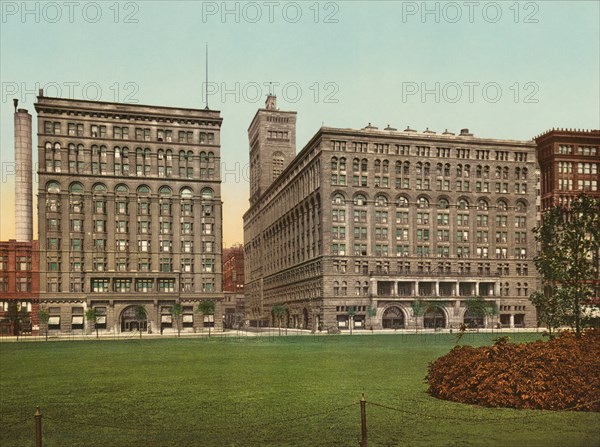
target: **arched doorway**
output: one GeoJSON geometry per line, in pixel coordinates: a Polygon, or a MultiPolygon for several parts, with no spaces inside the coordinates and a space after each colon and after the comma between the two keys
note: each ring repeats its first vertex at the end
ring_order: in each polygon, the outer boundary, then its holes
{"type": "Polygon", "coordinates": [[[463,322],[467,328],[481,328],[485,327],[484,316],[475,312],[466,311],[463,318],[463,322]]]}
{"type": "Polygon", "coordinates": [[[386,309],[383,314],[382,319],[382,327],[385,329],[396,329],[405,327],[405,319],[404,312],[397,306],[391,306],[386,309]]]}
{"type": "Polygon", "coordinates": [[[120,320],[121,326],[121,332],[130,332],[139,331],[141,326],[141,331],[146,331],[148,324],[147,317],[141,321],[136,318],[136,306],[129,306],[122,312],[120,320]]]}
{"type": "Polygon", "coordinates": [[[424,314],[423,323],[424,328],[446,328],[446,317],[444,311],[439,307],[435,306],[429,309],[428,309],[426,313],[424,314]]]}
{"type": "Polygon", "coordinates": [[[309,316],[308,311],[305,307],[303,310],[302,317],[302,327],[300,328],[304,329],[308,328],[309,320],[309,316]]]}

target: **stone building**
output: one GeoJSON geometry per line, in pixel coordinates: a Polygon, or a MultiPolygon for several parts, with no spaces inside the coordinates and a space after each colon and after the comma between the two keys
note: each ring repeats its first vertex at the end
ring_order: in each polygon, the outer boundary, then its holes
{"type": "Polygon", "coordinates": [[[505,327],[537,325],[535,310],[527,298],[537,286],[538,278],[532,261],[536,248],[531,230],[536,224],[536,163],[534,142],[478,138],[464,129],[460,133],[406,130],[399,131],[389,126],[382,130],[370,125],[360,130],[321,127],[297,156],[293,157],[295,115],[277,109],[274,97],[268,97],[266,107],[258,111],[249,127],[251,186],[250,207],[244,216],[246,314],[253,324],[273,324],[272,305],[285,302],[289,310],[287,325],[306,328],[354,328],[429,327],[456,327],[465,321],[490,326],[499,322],[505,327]],[[466,301],[478,296],[497,305],[500,314],[483,320],[466,312],[466,301]],[[429,306],[424,316],[414,315],[413,304],[424,299],[429,306]]]}
{"type": "Polygon", "coordinates": [[[41,257],[40,278],[41,302],[50,312],[50,330],[68,331],[90,329],[83,316],[87,308],[95,307],[100,315],[98,326],[105,331],[126,332],[141,329],[155,332],[176,327],[170,313],[171,305],[179,301],[183,308],[181,323],[185,331],[197,331],[206,325],[221,326],[221,318],[203,317],[197,310],[198,302],[207,299],[217,301],[216,316],[221,314],[222,288],[222,215],[220,165],[220,130],[222,119],[217,111],[65,99],[44,97],[41,91],[37,103],[39,168],[38,217],[41,257]],[[135,314],[136,305],[144,306],[147,319],[138,321],[135,314]]]}

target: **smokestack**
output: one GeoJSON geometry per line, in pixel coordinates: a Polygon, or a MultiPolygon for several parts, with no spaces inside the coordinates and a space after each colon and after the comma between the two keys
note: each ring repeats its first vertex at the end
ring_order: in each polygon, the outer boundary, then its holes
{"type": "Polygon", "coordinates": [[[14,137],[16,170],[15,195],[16,227],[16,240],[20,242],[30,242],[33,238],[32,201],[32,117],[26,109],[17,109],[14,115],[14,137]]]}

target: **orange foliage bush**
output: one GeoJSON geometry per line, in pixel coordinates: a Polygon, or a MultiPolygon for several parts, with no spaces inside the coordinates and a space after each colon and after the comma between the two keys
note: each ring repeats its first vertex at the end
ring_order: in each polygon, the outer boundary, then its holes
{"type": "Polygon", "coordinates": [[[426,380],[429,385],[428,393],[442,399],[491,407],[500,407],[555,410],[600,411],[600,329],[584,331],[579,341],[572,332],[564,332],[553,340],[519,344],[508,343],[506,336],[498,339],[494,345],[475,348],[470,346],[456,346],[447,354],[430,363],[426,380]]]}

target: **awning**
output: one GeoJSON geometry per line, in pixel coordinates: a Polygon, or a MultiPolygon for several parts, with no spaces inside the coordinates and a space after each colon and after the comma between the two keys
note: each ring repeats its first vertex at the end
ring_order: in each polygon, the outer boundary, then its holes
{"type": "Polygon", "coordinates": [[[72,316],[72,324],[75,325],[83,325],[84,321],[84,317],[82,316],[72,316]]]}
{"type": "Polygon", "coordinates": [[[98,316],[97,319],[97,324],[106,324],[106,316],[98,316]]]}
{"type": "Polygon", "coordinates": [[[48,325],[59,325],[60,323],[60,316],[50,316],[48,321],[48,325]]]}
{"type": "Polygon", "coordinates": [[[193,323],[193,315],[189,314],[190,315],[183,315],[183,323],[193,323]]]}
{"type": "Polygon", "coordinates": [[[162,315],[161,318],[161,322],[164,323],[171,323],[172,321],[172,316],[170,315],[162,315]]]}

